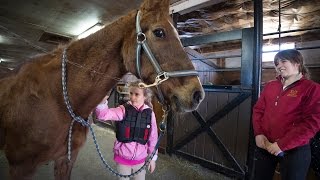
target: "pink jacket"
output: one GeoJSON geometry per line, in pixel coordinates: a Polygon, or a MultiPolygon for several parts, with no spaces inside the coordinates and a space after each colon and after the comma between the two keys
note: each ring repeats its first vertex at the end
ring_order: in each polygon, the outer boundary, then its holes
{"type": "Polygon", "coordinates": [[[277,142],[279,147],[283,151],[295,148],[309,143],[309,141],[320,129],[320,85],[310,80],[303,78],[284,89],[279,78],[278,79],[267,83],[259,99],[253,109],[253,126],[255,135],[263,134],[272,142],[277,142]]]}
{"type": "MultiPolygon", "coordinates": [[[[158,138],[157,124],[154,112],[152,112],[151,123],[151,131],[148,142],[144,145],[136,142],[124,143],[116,140],[114,144],[114,160],[121,164],[130,165],[134,165],[138,164],[143,163],[148,155],[152,153],[156,145],[158,138]]],[[[104,121],[111,120],[116,121],[120,121],[124,119],[125,113],[125,107],[121,105],[115,108],[109,108],[107,104],[101,104],[97,106],[96,111],[97,118],[104,121]]],[[[150,107],[144,104],[141,110],[145,109],[150,107]]],[[[157,160],[157,153],[153,158],[153,160],[157,160]]],[[[129,101],[130,105],[132,103],[129,101]]]]}

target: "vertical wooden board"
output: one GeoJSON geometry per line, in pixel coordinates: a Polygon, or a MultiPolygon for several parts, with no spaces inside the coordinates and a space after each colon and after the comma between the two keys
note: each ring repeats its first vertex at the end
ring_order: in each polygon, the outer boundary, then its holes
{"type": "MultiPolygon", "coordinates": [[[[202,133],[200,133],[196,139],[195,155],[202,158],[204,157],[205,136],[206,132],[202,133]]],[[[205,122],[205,116],[207,112],[207,105],[208,101],[205,99],[207,98],[205,98],[198,108],[197,110],[198,112],[202,117],[205,122]]],[[[200,119],[199,121],[201,121],[200,119]]]]}
{"type": "Polygon", "coordinates": [[[210,77],[210,72],[205,72],[203,71],[208,71],[214,69],[214,68],[200,61],[196,60],[192,61],[192,62],[196,70],[199,71],[199,78],[201,83],[204,84],[208,82],[210,77]]]}
{"type": "Polygon", "coordinates": [[[203,158],[209,161],[213,161],[214,147],[214,143],[211,138],[210,138],[208,134],[204,133],[203,138],[205,147],[204,148],[204,152],[203,150],[204,155],[203,158]]]}
{"type": "Polygon", "coordinates": [[[195,156],[202,158],[204,158],[204,149],[206,148],[207,144],[205,144],[205,137],[207,133],[205,132],[201,132],[203,133],[200,133],[196,139],[195,148],[195,156]]]}
{"type": "Polygon", "coordinates": [[[195,156],[196,143],[196,139],[191,140],[188,144],[187,151],[187,153],[188,153],[193,156],[195,156]]]}
{"type": "Polygon", "coordinates": [[[275,78],[277,75],[277,73],[275,69],[273,68],[271,69],[263,69],[261,75],[262,75],[261,80],[263,85],[264,84],[270,81],[271,80],[275,79],[275,78]]]}
{"type": "Polygon", "coordinates": [[[184,134],[185,134],[186,130],[186,125],[188,121],[188,119],[184,118],[184,114],[176,113],[174,115],[173,113],[174,121],[174,141],[181,139],[184,134]]]}
{"type": "Polygon", "coordinates": [[[239,163],[244,167],[246,163],[247,159],[248,148],[249,142],[250,119],[251,115],[251,108],[252,110],[251,103],[251,97],[248,97],[239,107],[239,121],[237,131],[238,129],[237,134],[236,152],[235,156],[239,163]]]}
{"type": "MultiPolygon", "coordinates": [[[[222,135],[225,130],[223,126],[223,123],[226,119],[226,117],[223,117],[216,123],[211,126],[214,131],[218,137],[222,142],[223,144],[225,141],[225,137],[220,136],[222,135]]],[[[227,93],[219,93],[217,96],[217,110],[216,112],[220,111],[228,102],[229,101],[228,98],[229,98],[227,93]]],[[[216,144],[213,145],[216,147],[216,153],[214,156],[215,161],[221,163],[225,159],[222,154],[220,150],[216,144]],[[216,155],[219,154],[219,156],[216,155]],[[218,152],[220,153],[217,153],[218,152]]],[[[207,118],[211,118],[212,114],[210,117],[207,118]]]]}
{"type": "Polygon", "coordinates": [[[208,94],[209,93],[205,92],[205,97],[204,99],[200,104],[196,111],[204,118],[205,121],[206,118],[207,108],[208,98],[208,94]]]}
{"type": "MultiPolygon", "coordinates": [[[[209,118],[209,114],[215,114],[213,113],[217,111],[217,94],[214,92],[206,92],[206,96],[205,101],[201,107],[200,113],[206,122],[207,122],[208,118],[209,118]]],[[[204,142],[203,158],[209,161],[213,161],[213,159],[215,151],[213,142],[209,135],[208,136],[207,132],[203,132],[201,137],[203,137],[202,141],[204,142]]]]}
{"type": "MultiPolygon", "coordinates": [[[[191,112],[187,112],[189,113],[185,113],[177,114],[175,120],[175,127],[174,144],[175,144],[179,142],[183,139],[187,137],[188,135],[194,131],[200,126],[191,112]],[[175,131],[178,129],[179,129],[177,132],[175,131]]],[[[189,144],[188,142],[187,147],[187,151],[189,152],[193,152],[194,154],[194,144],[189,144]]],[[[194,140],[193,143],[195,143],[194,140]]]]}
{"type": "Polygon", "coordinates": [[[179,151],[186,152],[187,152],[187,148],[188,144],[185,145],[179,149],[179,151]]]}
{"type": "Polygon", "coordinates": [[[235,156],[237,143],[237,135],[239,119],[239,107],[237,107],[231,111],[228,115],[229,120],[232,124],[232,131],[230,131],[229,136],[230,139],[227,141],[231,143],[230,144],[229,149],[233,156],[235,156]]]}
{"type": "MultiPolygon", "coordinates": [[[[218,136],[224,133],[224,131],[228,131],[227,130],[224,124],[227,119],[227,116],[224,116],[213,124],[212,127],[218,136]]],[[[228,105],[229,99],[228,93],[219,93],[219,95],[217,97],[217,111],[214,113],[216,113],[222,109],[227,103],[228,105]]],[[[219,137],[223,140],[225,140],[224,137],[219,137]]],[[[207,118],[211,118],[212,115],[215,115],[213,114],[207,118]]]]}
{"type": "MultiPolygon", "coordinates": [[[[197,120],[193,115],[192,113],[188,113],[184,115],[185,120],[186,119],[190,119],[185,126],[186,127],[186,131],[184,136],[181,137],[184,137],[195,131],[196,129],[200,127],[200,123],[197,120]]],[[[197,137],[191,141],[187,145],[187,152],[191,154],[195,154],[196,148],[199,145],[201,145],[201,142],[198,142],[198,137],[197,137]]],[[[197,111],[202,115],[206,112],[206,104],[207,100],[205,98],[204,102],[201,103],[197,111]]]]}
{"type": "Polygon", "coordinates": [[[226,157],[225,157],[220,148],[218,148],[217,144],[213,143],[213,147],[212,160],[214,163],[218,164],[228,167],[232,166],[231,165],[231,163],[227,161],[226,157]]]}
{"type": "MultiPolygon", "coordinates": [[[[238,114],[238,107],[236,107],[231,111],[226,115],[226,116],[221,119],[215,124],[215,129],[216,127],[217,134],[222,141],[225,146],[232,155],[234,155],[235,151],[236,137],[237,128],[238,114]]],[[[229,93],[228,96],[228,102],[232,101],[237,95],[238,97],[238,93],[229,93]]]]}
{"type": "MultiPolygon", "coordinates": [[[[226,136],[226,145],[233,156],[234,155],[235,155],[236,148],[237,130],[237,124],[239,120],[239,106],[237,106],[227,114],[227,119],[225,125],[225,129],[227,129],[228,130],[226,136]]],[[[229,93],[229,98],[230,102],[232,100],[240,94],[236,93],[229,93]]]]}
{"type": "Polygon", "coordinates": [[[175,145],[175,143],[177,139],[181,138],[181,135],[182,137],[184,127],[182,127],[182,124],[186,124],[183,122],[186,121],[184,118],[178,117],[181,115],[179,114],[174,114],[172,113],[171,117],[172,117],[174,126],[173,133],[172,142],[173,140],[172,144],[173,142],[172,147],[173,145],[172,149],[175,145]]]}
{"type": "Polygon", "coordinates": [[[309,71],[311,75],[311,80],[316,81],[314,82],[320,83],[320,68],[318,67],[314,68],[316,67],[312,68],[309,68],[309,71]]]}
{"type": "MultiPolygon", "coordinates": [[[[172,116],[174,116],[174,128],[173,143],[175,146],[175,142],[179,141],[181,139],[185,136],[186,132],[186,125],[188,121],[188,119],[184,118],[184,115],[186,114],[176,113],[172,116]]],[[[182,147],[183,151],[185,151],[187,150],[187,146],[186,145],[182,147]]]]}
{"type": "Polygon", "coordinates": [[[209,92],[208,91],[206,98],[208,103],[207,104],[207,112],[205,118],[207,120],[219,110],[218,107],[218,95],[221,93],[209,92]]]}
{"type": "MultiPolygon", "coordinates": [[[[192,113],[184,113],[176,116],[177,117],[175,120],[175,127],[174,142],[178,142],[182,139],[186,137],[200,126],[199,122],[196,119],[193,115],[192,113]],[[175,129],[179,129],[178,131],[175,129]]],[[[190,154],[194,154],[195,153],[195,149],[197,145],[201,145],[203,143],[197,141],[198,138],[196,136],[196,139],[188,143],[180,149],[181,151],[186,152],[190,154]]],[[[204,116],[207,110],[206,103],[207,105],[207,98],[205,98],[203,102],[202,102],[197,110],[201,115],[202,116],[204,116]]]]}
{"type": "MultiPolygon", "coordinates": [[[[188,124],[187,122],[188,128],[188,130],[186,134],[187,136],[191,133],[193,132],[200,126],[198,122],[192,114],[193,113],[188,113],[185,118],[189,119],[188,124]]],[[[187,152],[188,153],[192,155],[195,155],[195,150],[196,144],[197,142],[195,137],[194,139],[190,140],[192,141],[188,143],[187,152]]]]}
{"type": "Polygon", "coordinates": [[[219,85],[224,84],[221,80],[221,75],[219,73],[215,72],[209,72],[209,77],[208,75],[209,79],[209,83],[213,84],[214,85],[219,85]]]}
{"type": "Polygon", "coordinates": [[[204,82],[204,76],[205,78],[204,73],[205,72],[199,72],[199,78],[201,83],[203,84],[204,82]]]}
{"type": "MultiPolygon", "coordinates": [[[[208,92],[206,98],[208,103],[207,104],[207,109],[205,117],[206,121],[212,116],[219,110],[218,107],[218,95],[221,93],[212,92],[208,92]]],[[[207,135],[206,138],[206,144],[208,144],[210,148],[207,149],[206,148],[204,153],[207,160],[215,161],[215,153],[216,147],[214,144],[214,143],[211,138],[207,135]]]]}
{"type": "Polygon", "coordinates": [[[205,98],[203,103],[202,106],[203,104],[202,108],[203,106],[202,110],[204,111],[201,111],[201,114],[205,121],[206,122],[208,117],[208,113],[210,109],[208,108],[214,108],[214,103],[213,106],[209,107],[209,103],[210,105],[214,100],[215,99],[209,96],[213,96],[213,94],[209,92],[206,92],[206,98],[205,98]]]}

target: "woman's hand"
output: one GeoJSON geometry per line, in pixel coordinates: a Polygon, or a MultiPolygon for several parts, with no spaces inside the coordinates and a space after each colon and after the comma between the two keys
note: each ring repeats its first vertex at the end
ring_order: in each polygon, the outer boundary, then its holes
{"type": "Polygon", "coordinates": [[[279,148],[279,147],[276,141],[275,143],[273,143],[268,146],[267,147],[267,151],[271,154],[275,155],[276,156],[281,152],[283,151],[279,148]]]}
{"type": "Polygon", "coordinates": [[[154,171],[156,166],[156,162],[153,160],[151,160],[149,166],[148,167],[148,171],[149,169],[150,173],[154,173],[152,172],[154,171]]]}
{"type": "Polygon", "coordinates": [[[255,140],[256,144],[259,148],[266,149],[269,144],[271,144],[269,141],[264,135],[260,134],[260,135],[255,136],[255,140]]]}

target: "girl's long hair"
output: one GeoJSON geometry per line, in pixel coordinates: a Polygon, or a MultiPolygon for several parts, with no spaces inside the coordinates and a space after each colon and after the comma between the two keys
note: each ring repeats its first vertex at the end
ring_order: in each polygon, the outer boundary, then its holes
{"type": "Polygon", "coordinates": [[[299,70],[305,78],[310,79],[310,74],[308,70],[305,66],[304,64],[304,60],[302,54],[298,51],[294,49],[287,49],[289,50],[284,50],[280,51],[276,54],[274,58],[274,62],[275,66],[277,66],[279,62],[279,61],[283,60],[287,60],[291,62],[293,64],[299,64],[299,70]]]}

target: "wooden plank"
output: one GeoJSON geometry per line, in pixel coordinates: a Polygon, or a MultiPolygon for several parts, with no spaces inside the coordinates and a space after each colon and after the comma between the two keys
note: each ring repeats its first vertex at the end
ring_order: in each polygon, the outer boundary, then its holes
{"type": "MultiPolygon", "coordinates": [[[[203,117],[206,119],[211,115],[217,112],[218,111],[217,106],[217,94],[213,92],[206,92],[206,98],[204,99],[207,99],[206,108],[206,115],[203,117]]],[[[207,148],[204,149],[204,157],[205,159],[213,161],[214,160],[213,156],[215,149],[214,144],[213,146],[213,142],[211,139],[207,134],[206,136],[205,142],[207,147],[207,148]]]]}
{"type": "Polygon", "coordinates": [[[251,115],[251,98],[249,98],[239,105],[239,119],[237,131],[236,142],[236,151],[235,156],[239,163],[241,165],[244,167],[246,163],[247,159],[248,148],[249,140],[250,117],[251,115]]]}

